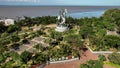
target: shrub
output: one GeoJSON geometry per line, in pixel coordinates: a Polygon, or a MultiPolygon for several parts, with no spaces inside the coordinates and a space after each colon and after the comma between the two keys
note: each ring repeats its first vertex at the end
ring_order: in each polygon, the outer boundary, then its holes
{"type": "Polygon", "coordinates": [[[119,64],[120,66],[120,54],[116,53],[112,53],[114,54],[110,54],[108,57],[109,61],[115,63],[115,64],[119,64]]]}
{"type": "Polygon", "coordinates": [[[10,46],[12,47],[12,48],[16,50],[19,49],[20,44],[16,43],[10,46]]]}
{"type": "Polygon", "coordinates": [[[82,64],[81,63],[80,68],[88,68],[90,67],[86,64],[82,64]]]}
{"type": "Polygon", "coordinates": [[[100,61],[106,61],[106,57],[103,55],[99,55],[98,57],[100,61]]]}
{"type": "Polygon", "coordinates": [[[26,51],[25,51],[21,53],[20,57],[22,62],[26,64],[32,57],[32,54],[30,52],[26,51]]]}
{"type": "Polygon", "coordinates": [[[103,68],[103,63],[101,61],[95,60],[91,60],[89,61],[85,64],[82,64],[81,63],[80,68],[103,68]]]}
{"type": "Polygon", "coordinates": [[[24,39],[23,41],[22,39],[22,44],[26,44],[29,43],[28,39],[24,39]]]}
{"type": "Polygon", "coordinates": [[[6,59],[6,57],[4,57],[1,53],[0,56],[0,63],[4,63],[6,59]]]}

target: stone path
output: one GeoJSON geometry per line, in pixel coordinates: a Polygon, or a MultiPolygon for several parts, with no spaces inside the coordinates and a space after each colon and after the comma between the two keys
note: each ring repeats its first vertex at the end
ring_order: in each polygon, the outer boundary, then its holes
{"type": "Polygon", "coordinates": [[[15,51],[18,52],[20,55],[23,51],[27,50],[25,51],[34,52],[36,51],[34,47],[32,47],[36,44],[42,44],[42,46],[47,47],[48,45],[43,42],[44,39],[40,37],[37,37],[29,41],[30,43],[22,45],[18,48],[20,49],[15,51]]]}

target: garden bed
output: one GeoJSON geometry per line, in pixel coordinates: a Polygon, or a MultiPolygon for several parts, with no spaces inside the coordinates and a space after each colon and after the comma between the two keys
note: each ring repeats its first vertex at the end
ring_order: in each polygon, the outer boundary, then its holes
{"type": "MultiPolygon", "coordinates": [[[[86,46],[92,53],[97,54],[112,54],[114,52],[112,51],[94,51],[88,46],[86,46]]],[[[120,53],[120,52],[116,52],[119,53],[120,53]]]]}
{"type": "Polygon", "coordinates": [[[74,61],[80,59],[78,58],[70,58],[72,59],[67,59],[56,61],[50,61],[51,64],[58,63],[62,63],[74,61]]]}

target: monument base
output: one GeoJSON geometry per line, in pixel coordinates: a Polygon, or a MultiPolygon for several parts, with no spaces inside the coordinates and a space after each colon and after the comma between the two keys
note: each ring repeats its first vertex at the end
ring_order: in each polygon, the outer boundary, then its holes
{"type": "Polygon", "coordinates": [[[55,30],[55,31],[62,32],[66,31],[68,29],[67,26],[57,26],[55,30]]]}

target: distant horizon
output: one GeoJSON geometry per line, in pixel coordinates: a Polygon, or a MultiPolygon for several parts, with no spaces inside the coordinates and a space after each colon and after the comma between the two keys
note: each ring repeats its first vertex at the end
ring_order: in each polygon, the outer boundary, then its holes
{"type": "Polygon", "coordinates": [[[110,5],[111,6],[107,5],[0,5],[0,7],[4,6],[2,7],[7,6],[15,7],[13,6],[17,7],[21,6],[19,7],[65,7],[63,6],[68,7],[95,7],[93,6],[98,7],[120,7],[120,5],[116,6],[118,5],[112,5],[114,6],[110,5]]]}
{"type": "Polygon", "coordinates": [[[105,1],[97,0],[76,0],[78,1],[72,0],[0,0],[0,5],[4,5],[11,6],[11,5],[16,6],[120,6],[120,0],[103,0],[105,1]]]}

